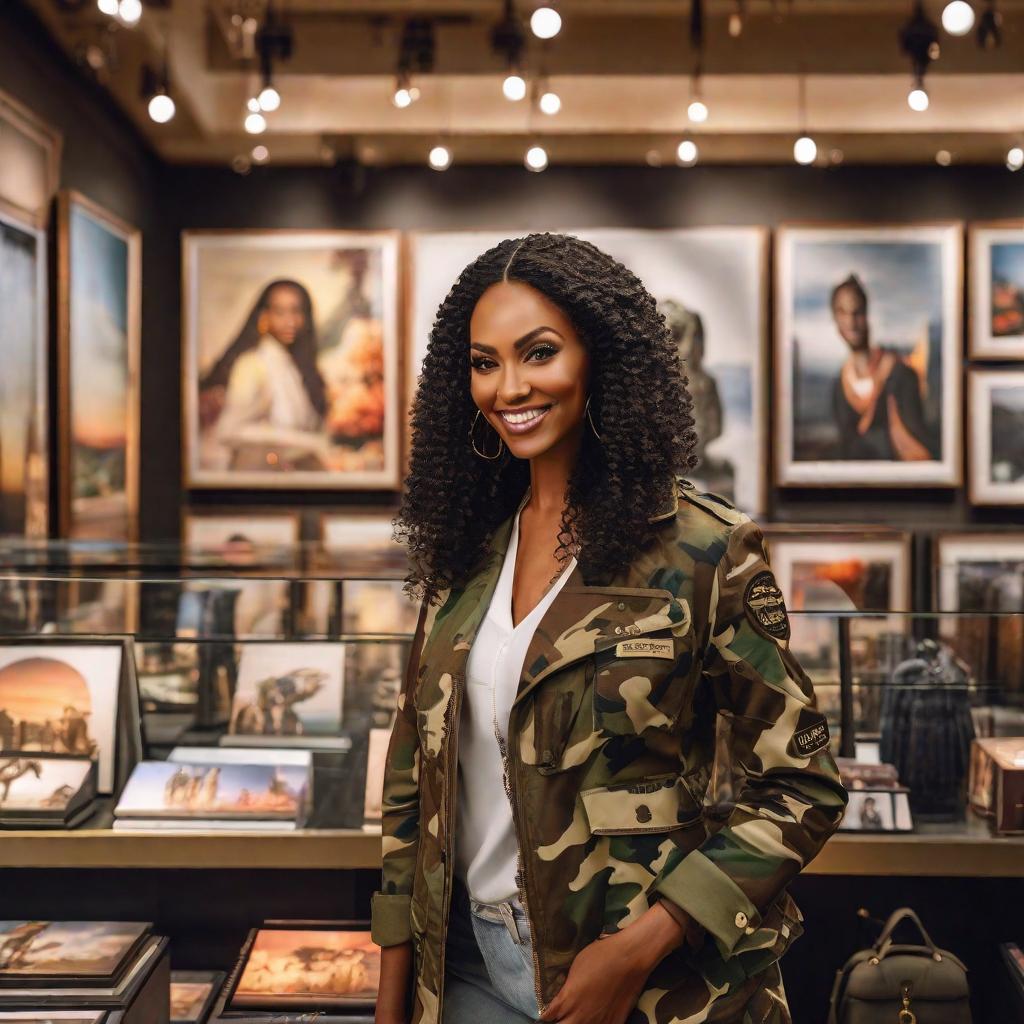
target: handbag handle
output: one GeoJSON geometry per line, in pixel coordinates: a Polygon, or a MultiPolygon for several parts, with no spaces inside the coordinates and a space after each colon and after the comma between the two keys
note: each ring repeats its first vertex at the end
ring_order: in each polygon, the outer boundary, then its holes
{"type": "Polygon", "coordinates": [[[905,919],[909,919],[914,923],[923,939],[926,947],[935,955],[937,949],[916,912],[911,907],[902,907],[892,912],[874,945],[880,959],[884,959],[893,943],[892,934],[897,926],[905,919]]]}

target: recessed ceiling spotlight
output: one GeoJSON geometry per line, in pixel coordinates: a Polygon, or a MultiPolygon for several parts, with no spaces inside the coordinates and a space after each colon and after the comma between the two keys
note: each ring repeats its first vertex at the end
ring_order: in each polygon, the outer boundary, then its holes
{"type": "Polygon", "coordinates": [[[835,147],[829,150],[829,162],[836,165],[841,164],[844,159],[844,154],[841,148],[835,147]]]}
{"type": "Polygon", "coordinates": [[[561,28],[562,21],[558,12],[551,6],[546,3],[536,9],[531,16],[530,23],[531,30],[535,36],[541,39],[550,39],[557,35],[561,28]]]}
{"type": "Polygon", "coordinates": [[[807,165],[814,163],[817,155],[817,146],[815,142],[811,137],[804,135],[797,139],[794,144],[793,151],[794,159],[798,164],[807,165]]]}
{"type": "Polygon", "coordinates": [[[536,172],[542,171],[548,166],[548,157],[544,148],[538,145],[534,145],[527,150],[524,159],[524,163],[527,169],[536,172]]]}
{"type": "Polygon", "coordinates": [[[522,100],[526,94],[526,83],[522,76],[515,72],[512,72],[504,79],[502,88],[505,98],[511,101],[516,102],[522,100]]]}
{"type": "Polygon", "coordinates": [[[698,147],[695,142],[689,139],[684,139],[679,144],[676,151],[677,162],[684,166],[691,166],[696,163],[699,155],[698,147]]]}
{"type": "Polygon", "coordinates": [[[922,85],[918,85],[908,93],[907,102],[910,109],[916,112],[923,112],[927,110],[929,106],[929,95],[922,85]]]}
{"type": "Polygon", "coordinates": [[[140,0],[119,0],[117,15],[123,22],[130,25],[135,24],[140,20],[142,13],[142,5],[140,0]]]}
{"type": "Polygon", "coordinates": [[[949,166],[952,161],[952,154],[947,149],[941,149],[936,152],[935,159],[937,164],[941,166],[949,166]]]}
{"type": "Polygon", "coordinates": [[[1009,149],[1006,158],[1006,165],[1009,170],[1013,171],[1017,171],[1024,167],[1024,149],[1020,146],[1015,146],[1009,149]]]}
{"type": "Polygon", "coordinates": [[[645,160],[649,167],[662,167],[663,159],[661,152],[657,149],[652,148],[648,150],[645,156],[645,160]]]}
{"type": "Polygon", "coordinates": [[[702,123],[707,120],[709,111],[707,106],[701,99],[694,99],[688,106],[687,113],[689,120],[695,123],[702,123]]]}
{"type": "Polygon", "coordinates": [[[245,117],[244,124],[245,131],[251,134],[261,134],[266,130],[267,126],[266,120],[262,114],[257,112],[251,112],[245,117]]]}
{"type": "Polygon", "coordinates": [[[543,93],[538,101],[538,105],[540,109],[544,114],[552,116],[558,113],[561,108],[561,100],[557,93],[549,90],[543,93]]]}
{"type": "Polygon", "coordinates": [[[281,103],[281,98],[277,89],[272,85],[268,84],[262,89],[257,98],[257,102],[260,109],[267,112],[272,112],[278,109],[281,103]]]}
{"type": "Polygon", "coordinates": [[[255,145],[251,152],[252,160],[257,163],[264,163],[269,159],[270,153],[268,147],[262,144],[255,145]]]}
{"type": "Polygon", "coordinates": [[[450,166],[452,159],[451,151],[445,145],[437,145],[430,150],[428,158],[430,167],[436,170],[445,170],[450,166]]]}
{"type": "Polygon", "coordinates": [[[117,15],[119,10],[118,0],[97,0],[97,6],[101,13],[108,16],[113,17],[117,15]]]}
{"type": "Polygon", "coordinates": [[[953,0],[944,7],[941,17],[942,26],[950,35],[961,36],[968,34],[975,23],[975,15],[972,6],[965,0],[953,0]]]}
{"type": "Polygon", "coordinates": [[[176,106],[172,97],[164,92],[158,92],[148,101],[148,112],[150,117],[155,123],[164,124],[172,120],[176,112],[176,106]]]}

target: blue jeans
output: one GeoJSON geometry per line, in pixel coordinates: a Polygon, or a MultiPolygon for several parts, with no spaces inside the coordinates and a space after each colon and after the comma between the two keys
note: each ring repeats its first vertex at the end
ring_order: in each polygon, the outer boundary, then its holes
{"type": "Polygon", "coordinates": [[[518,896],[498,904],[481,903],[470,897],[461,878],[454,877],[447,941],[442,1024],[521,1024],[538,1020],[539,1011],[535,989],[532,943],[527,916],[518,896]]]}

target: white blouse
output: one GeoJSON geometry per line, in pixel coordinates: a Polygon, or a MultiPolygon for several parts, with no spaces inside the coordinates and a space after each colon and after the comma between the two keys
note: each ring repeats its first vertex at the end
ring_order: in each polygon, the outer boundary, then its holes
{"type": "Polygon", "coordinates": [[[511,805],[504,787],[503,764],[495,730],[495,719],[505,739],[511,708],[519,686],[525,654],[537,624],[575,567],[576,560],[573,556],[552,585],[526,617],[513,627],[512,593],[519,534],[519,516],[516,512],[504,561],[487,613],[481,623],[468,656],[465,693],[459,725],[459,756],[458,819],[455,838],[455,869],[475,899],[491,903],[508,899],[518,892],[516,877],[518,845],[514,829],[511,805]]]}

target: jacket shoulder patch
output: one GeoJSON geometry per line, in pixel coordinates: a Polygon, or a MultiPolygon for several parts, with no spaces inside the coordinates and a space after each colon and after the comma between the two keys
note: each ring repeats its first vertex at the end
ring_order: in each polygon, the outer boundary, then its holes
{"type": "Polygon", "coordinates": [[[827,720],[823,714],[810,708],[803,708],[800,713],[797,723],[797,728],[793,734],[787,746],[787,751],[791,756],[802,757],[808,757],[829,747],[830,735],[827,720]]]}
{"type": "Polygon", "coordinates": [[[788,640],[790,636],[790,625],[783,595],[772,572],[768,570],[762,570],[754,575],[748,582],[744,592],[743,604],[746,615],[759,632],[777,640],[788,640]]]}

